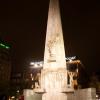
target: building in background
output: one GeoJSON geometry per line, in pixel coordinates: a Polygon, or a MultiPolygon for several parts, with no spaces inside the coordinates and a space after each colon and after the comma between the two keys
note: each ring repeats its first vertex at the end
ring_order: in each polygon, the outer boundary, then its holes
{"type": "Polygon", "coordinates": [[[9,45],[6,43],[0,40],[0,93],[5,93],[5,90],[7,93],[7,90],[9,87],[10,78],[11,74],[11,58],[10,49],[11,49],[9,45]]]}

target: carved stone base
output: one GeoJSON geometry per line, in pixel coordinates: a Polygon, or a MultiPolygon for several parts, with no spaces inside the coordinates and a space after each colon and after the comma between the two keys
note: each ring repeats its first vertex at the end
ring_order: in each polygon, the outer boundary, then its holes
{"type": "Polygon", "coordinates": [[[41,88],[43,88],[46,92],[50,91],[54,89],[60,92],[62,92],[62,89],[66,89],[67,87],[67,71],[64,69],[60,70],[62,69],[58,70],[60,69],[56,70],[44,70],[44,68],[41,72],[41,88]]]}

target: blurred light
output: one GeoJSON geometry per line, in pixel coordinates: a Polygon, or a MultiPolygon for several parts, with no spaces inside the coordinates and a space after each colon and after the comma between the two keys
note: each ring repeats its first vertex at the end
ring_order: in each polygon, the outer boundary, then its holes
{"type": "Polygon", "coordinates": [[[96,98],[98,98],[98,95],[96,93],[96,98]]]}
{"type": "Polygon", "coordinates": [[[33,90],[34,86],[34,85],[32,85],[31,87],[33,90]]]}
{"type": "Polygon", "coordinates": [[[13,99],[16,97],[14,96],[10,97],[13,99]]]}
{"type": "Polygon", "coordinates": [[[40,62],[40,66],[43,66],[42,62],[41,64],[40,62]]]}
{"type": "Polygon", "coordinates": [[[3,48],[9,49],[10,47],[2,43],[0,43],[0,46],[3,48]]]}
{"type": "Polygon", "coordinates": [[[30,65],[31,65],[30,68],[39,68],[43,67],[43,61],[34,61],[36,62],[31,62],[30,65]]]}
{"type": "Polygon", "coordinates": [[[32,82],[34,80],[33,76],[32,78],[32,82]]]}
{"type": "Polygon", "coordinates": [[[68,61],[72,62],[72,59],[71,59],[68,61]]]}
{"type": "Polygon", "coordinates": [[[75,60],[76,58],[76,56],[72,56],[74,57],[67,57],[64,59],[69,60],[75,60]]]}
{"type": "Polygon", "coordinates": [[[19,93],[19,90],[17,90],[17,93],[19,93]]]}
{"type": "Polygon", "coordinates": [[[38,67],[38,65],[39,64],[35,63],[34,67],[38,67]]]}
{"type": "Polygon", "coordinates": [[[34,65],[34,62],[30,62],[30,65],[34,65]]]}
{"type": "Polygon", "coordinates": [[[30,75],[32,78],[32,73],[30,75]]]}

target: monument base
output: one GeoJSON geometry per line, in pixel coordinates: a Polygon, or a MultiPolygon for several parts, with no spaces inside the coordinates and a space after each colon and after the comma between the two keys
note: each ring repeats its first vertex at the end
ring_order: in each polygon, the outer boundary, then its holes
{"type": "Polygon", "coordinates": [[[85,88],[87,89],[82,89],[76,90],[73,94],[69,94],[67,100],[96,100],[96,89],[94,88],[85,88]]]}
{"type": "MultiPolygon", "coordinates": [[[[53,89],[49,89],[48,93],[49,92],[53,92],[54,89],[55,92],[64,93],[73,93],[74,91],[74,89],[70,88],[62,88],[58,89],[52,88],[53,89]]],[[[46,91],[44,91],[46,90],[41,88],[38,88],[34,89],[34,92],[37,93],[43,93],[41,94],[46,93],[48,92],[46,91]]]]}
{"type": "Polygon", "coordinates": [[[44,69],[42,70],[41,71],[41,89],[42,87],[45,91],[46,92],[50,91],[55,89],[56,90],[60,92],[62,92],[62,88],[64,91],[68,89],[66,89],[67,87],[67,71],[64,69],[59,69],[55,70],[51,69],[53,70],[44,69]]]}
{"type": "Polygon", "coordinates": [[[42,94],[36,93],[32,90],[34,89],[24,89],[24,94],[23,92],[24,96],[24,100],[42,100],[42,94]]]}
{"type": "Polygon", "coordinates": [[[41,91],[43,90],[39,91],[41,92],[40,94],[37,90],[36,92],[38,93],[33,92],[35,91],[31,89],[25,89],[24,92],[24,100],[96,100],[96,89],[92,88],[89,88],[85,89],[80,89],[75,91],[71,93],[72,92],[67,93],[69,92],[66,93],[56,92],[55,89],[51,92],[41,94],[43,93],[41,91]]]}
{"type": "Polygon", "coordinates": [[[44,93],[42,97],[42,100],[67,100],[67,95],[64,93],[54,92],[50,92],[48,93],[44,93]]]}

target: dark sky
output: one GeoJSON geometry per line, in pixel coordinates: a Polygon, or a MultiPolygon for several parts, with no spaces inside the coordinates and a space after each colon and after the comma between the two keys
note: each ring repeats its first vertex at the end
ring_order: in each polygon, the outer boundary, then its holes
{"type": "MultiPolygon", "coordinates": [[[[20,71],[24,69],[22,68],[28,66],[29,62],[33,60],[43,59],[46,29],[47,19],[48,12],[49,0],[12,0],[6,1],[2,0],[1,2],[0,0],[0,35],[5,41],[9,42],[12,46],[12,51],[11,49],[12,55],[12,62],[13,68],[17,70],[15,71],[20,71]]],[[[95,71],[100,71],[100,63],[99,59],[100,55],[100,3],[96,0],[60,0],[61,16],[62,20],[63,32],[65,44],[66,56],[70,56],[75,55],[80,59],[86,68],[87,69],[92,72],[95,71]]]]}

